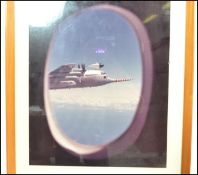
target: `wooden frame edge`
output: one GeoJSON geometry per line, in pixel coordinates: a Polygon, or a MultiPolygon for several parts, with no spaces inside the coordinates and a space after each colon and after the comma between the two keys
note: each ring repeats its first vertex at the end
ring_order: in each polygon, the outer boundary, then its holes
{"type": "Polygon", "coordinates": [[[7,174],[15,174],[16,172],[16,165],[15,140],[15,77],[15,63],[14,59],[15,53],[15,42],[14,37],[15,39],[14,32],[14,2],[12,1],[7,1],[6,4],[6,31],[5,35],[6,39],[5,43],[6,49],[6,134],[7,154],[7,174]]]}
{"type": "Polygon", "coordinates": [[[182,151],[182,160],[181,173],[184,174],[190,174],[191,153],[191,147],[192,127],[192,107],[193,89],[194,59],[194,1],[187,1],[186,4],[186,35],[185,56],[185,65],[184,86],[184,98],[183,119],[183,130],[182,151]]]}
{"type": "MultiPolygon", "coordinates": [[[[7,155],[7,174],[16,174],[16,163],[15,140],[15,77],[15,66],[14,68],[15,62],[14,58],[15,54],[15,42],[14,37],[15,39],[14,26],[14,1],[8,1],[6,5],[7,5],[6,10],[6,66],[6,133],[7,155]]],[[[185,52],[186,50],[185,57],[185,70],[184,93],[184,102],[183,125],[183,133],[182,154],[182,165],[181,170],[182,174],[190,174],[191,145],[192,125],[192,113],[193,81],[194,59],[194,1],[187,1],[186,4],[186,41],[185,52]]]]}

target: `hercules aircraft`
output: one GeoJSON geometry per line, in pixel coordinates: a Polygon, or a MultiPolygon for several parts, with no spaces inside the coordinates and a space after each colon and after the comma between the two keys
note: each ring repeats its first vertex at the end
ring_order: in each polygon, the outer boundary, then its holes
{"type": "Polygon", "coordinates": [[[102,70],[100,69],[105,65],[98,63],[88,65],[86,70],[85,65],[86,64],[69,64],[63,65],[59,67],[53,71],[49,73],[49,88],[51,89],[55,89],[74,88],[95,87],[111,83],[118,82],[130,81],[132,79],[117,79],[109,78],[106,73],[102,70]]]}

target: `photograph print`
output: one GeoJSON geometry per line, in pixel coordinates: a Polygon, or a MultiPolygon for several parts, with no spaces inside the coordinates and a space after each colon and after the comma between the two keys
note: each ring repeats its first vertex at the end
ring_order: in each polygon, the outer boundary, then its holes
{"type": "Polygon", "coordinates": [[[61,7],[55,18],[49,18],[48,24],[35,23],[29,24],[29,165],[35,165],[89,166],[124,167],[166,167],[167,123],[168,88],[170,11],[170,1],[68,1],[66,2],[59,2],[52,8],[61,7]]]}

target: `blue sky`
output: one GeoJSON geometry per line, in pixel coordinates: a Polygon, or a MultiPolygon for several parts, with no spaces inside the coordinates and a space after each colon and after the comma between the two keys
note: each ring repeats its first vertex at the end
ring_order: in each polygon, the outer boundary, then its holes
{"type": "Polygon", "coordinates": [[[108,74],[110,76],[115,76],[115,78],[132,77],[138,82],[141,78],[142,69],[141,60],[141,55],[138,40],[132,27],[128,23],[125,19],[113,12],[105,10],[89,10],[84,12],[79,15],[65,19],[63,23],[58,26],[55,32],[54,37],[51,44],[51,48],[49,51],[49,72],[55,69],[61,65],[69,63],[85,63],[86,65],[95,63],[96,62],[100,62],[105,65],[104,69],[108,74]],[[97,53],[97,49],[102,49],[105,53],[97,53]]]}

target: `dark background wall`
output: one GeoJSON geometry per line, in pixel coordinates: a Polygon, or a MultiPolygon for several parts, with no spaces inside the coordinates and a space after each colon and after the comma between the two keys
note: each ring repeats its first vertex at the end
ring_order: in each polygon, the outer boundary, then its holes
{"type": "Polygon", "coordinates": [[[30,146],[30,164],[35,165],[74,165],[79,166],[83,165],[88,166],[126,166],[149,167],[166,167],[167,123],[168,86],[169,51],[169,35],[170,17],[169,13],[170,9],[164,6],[169,1],[88,1],[71,1],[65,4],[63,17],[59,19],[54,23],[47,27],[29,27],[29,69],[30,77],[29,81],[30,87],[29,91],[30,95],[30,99],[29,103],[30,107],[30,118],[29,122],[30,136],[29,140],[30,146]],[[43,81],[46,56],[52,34],[56,27],[64,18],[81,9],[91,6],[103,3],[117,5],[127,9],[135,13],[143,22],[149,15],[157,14],[156,18],[145,24],[152,45],[154,69],[154,75],[153,88],[151,102],[145,126],[136,142],[127,150],[121,154],[101,160],[95,161],[90,161],[84,160],[80,157],[73,156],[58,145],[52,137],[47,123],[44,106],[43,91],[43,81]],[[36,105],[40,110],[34,108],[36,105]]]}

